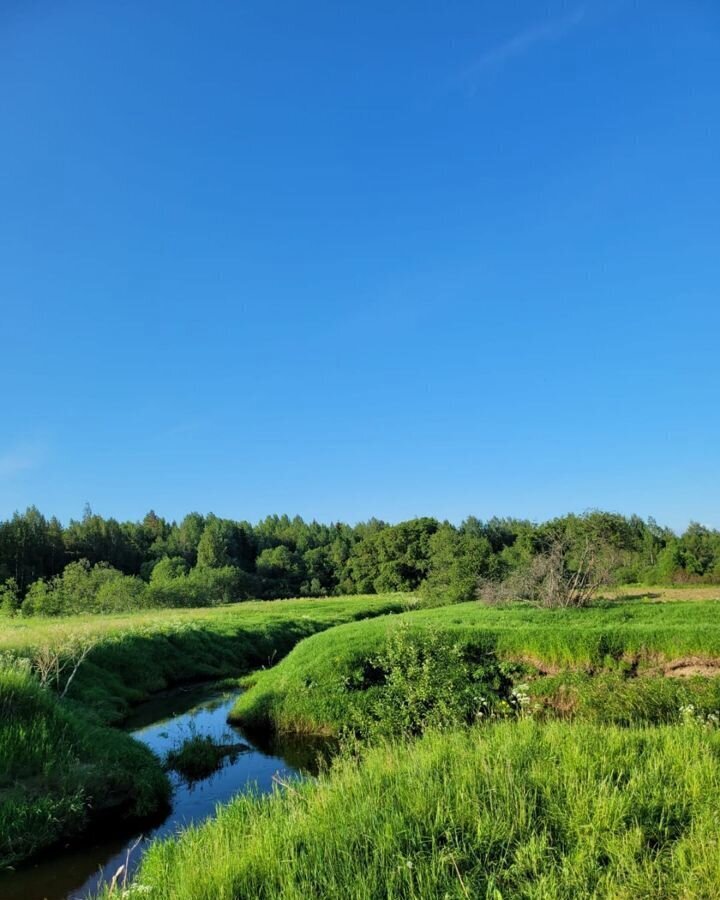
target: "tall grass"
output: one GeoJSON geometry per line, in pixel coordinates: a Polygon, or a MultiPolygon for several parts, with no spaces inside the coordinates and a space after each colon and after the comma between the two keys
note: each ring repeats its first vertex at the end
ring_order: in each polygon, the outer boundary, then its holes
{"type": "MultiPolygon", "coordinates": [[[[361,707],[371,704],[383,688],[382,679],[369,679],[366,674],[386,646],[390,635],[405,623],[420,636],[431,632],[457,643],[465,659],[489,669],[491,665],[511,665],[526,675],[564,670],[626,672],[651,671],[669,660],[690,656],[720,660],[720,602],[650,604],[626,601],[579,610],[549,610],[517,605],[507,608],[487,608],[474,603],[419,611],[344,625],[301,642],[277,667],[248,678],[251,688],[238,699],[232,717],[254,727],[271,727],[285,731],[335,733],[354,722],[361,707]]],[[[642,689],[635,700],[642,701],[642,689]]]]}
{"type": "Polygon", "coordinates": [[[528,693],[527,711],[539,719],[557,718],[590,720],[599,723],[617,724],[627,726],[680,722],[692,707],[692,717],[707,720],[720,715],[720,676],[709,677],[671,678],[648,675],[629,677],[617,672],[594,673],[566,673],[530,680],[525,689],[528,693]]]}
{"type": "Polygon", "coordinates": [[[220,810],[215,820],[150,848],[136,882],[156,900],[230,900],[322,897],[355,900],[390,898],[543,898],[716,898],[720,884],[720,810],[716,799],[720,784],[720,735],[695,725],[629,730],[591,725],[521,721],[450,733],[430,733],[413,744],[383,744],[368,751],[361,762],[343,758],[316,784],[296,784],[267,798],[239,798],[220,810]]]}
{"type": "Polygon", "coordinates": [[[0,668],[0,866],[14,864],[59,839],[69,840],[87,824],[91,812],[113,809],[116,816],[147,815],[168,799],[169,786],[156,758],[148,749],[125,734],[101,726],[75,705],[61,702],[50,692],[42,688],[27,670],[0,668]]]}

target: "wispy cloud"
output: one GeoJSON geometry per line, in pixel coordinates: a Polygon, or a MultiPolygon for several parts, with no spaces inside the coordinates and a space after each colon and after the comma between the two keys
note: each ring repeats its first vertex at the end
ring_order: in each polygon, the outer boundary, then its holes
{"type": "Polygon", "coordinates": [[[42,450],[38,445],[21,445],[5,452],[0,452],[0,479],[9,479],[22,472],[34,468],[40,464],[43,455],[42,450]]]}
{"type": "Polygon", "coordinates": [[[581,23],[585,16],[585,8],[581,6],[565,16],[529,27],[517,33],[505,41],[484,51],[463,73],[462,80],[472,84],[486,71],[502,67],[511,61],[524,55],[540,44],[554,42],[564,37],[581,23]]]}

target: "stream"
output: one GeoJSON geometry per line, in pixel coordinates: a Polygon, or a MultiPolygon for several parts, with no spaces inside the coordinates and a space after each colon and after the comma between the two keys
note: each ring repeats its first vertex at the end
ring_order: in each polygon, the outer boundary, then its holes
{"type": "Polygon", "coordinates": [[[123,830],[96,829],[81,843],[65,849],[47,852],[32,863],[11,873],[0,875],[0,899],[7,900],[77,900],[93,895],[100,885],[110,881],[120,866],[127,864],[130,875],[136,869],[149,842],[153,839],[177,834],[191,823],[197,823],[214,815],[217,804],[229,801],[234,795],[253,790],[261,793],[270,792],[277,781],[317,773],[320,756],[327,756],[328,741],[249,735],[241,728],[227,723],[227,717],[239,693],[202,685],[196,688],[176,690],[154,698],[137,707],[125,724],[125,729],[162,757],[193,734],[209,735],[222,742],[247,744],[249,749],[225,760],[221,768],[207,778],[191,782],[174,772],[168,773],[173,787],[170,810],[141,829],[137,824],[125,823],[123,830]]]}

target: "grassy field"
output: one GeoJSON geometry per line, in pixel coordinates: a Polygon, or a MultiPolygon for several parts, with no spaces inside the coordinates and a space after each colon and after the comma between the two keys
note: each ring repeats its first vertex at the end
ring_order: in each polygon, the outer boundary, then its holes
{"type": "Polygon", "coordinates": [[[215,609],[177,610],[110,617],[90,616],[57,620],[15,619],[4,622],[0,645],[3,663],[0,667],[0,866],[16,863],[62,837],[67,840],[85,827],[92,815],[114,804],[118,815],[147,815],[167,798],[168,785],[158,760],[147,750],[120,731],[105,725],[123,719],[131,706],[154,692],[185,681],[237,675],[280,658],[305,637],[336,624],[407,607],[408,598],[395,595],[327,600],[248,603],[215,609]],[[50,690],[43,690],[28,670],[29,662],[41,649],[64,647],[69,641],[88,640],[96,642],[63,700],[50,690]]]}
{"type": "Polygon", "coordinates": [[[716,898],[720,881],[720,811],[716,799],[720,784],[720,735],[695,724],[670,727],[624,729],[591,725],[521,721],[451,732],[431,732],[416,742],[385,743],[368,750],[360,762],[343,758],[317,783],[298,784],[267,798],[239,798],[220,810],[215,820],[151,848],[136,879],[137,890],[165,900],[230,900],[234,898],[335,898],[349,900],[457,898],[530,898],[548,900],[567,898],[716,898]]]}
{"type": "MultiPolygon", "coordinates": [[[[240,697],[232,714],[235,719],[256,727],[271,727],[285,731],[336,733],[347,725],[354,726],[385,691],[386,672],[378,672],[374,661],[382,653],[391,632],[404,624],[414,632],[441,635],[461,647],[464,664],[476,666],[479,689],[506,673],[516,682],[547,674],[614,672],[622,676],[614,682],[608,679],[566,686],[566,696],[579,695],[572,709],[596,710],[598,719],[627,721],[620,700],[639,710],[650,700],[665,713],[656,720],[672,721],[682,704],[692,702],[696,691],[702,694],[704,706],[717,710],[715,680],[696,679],[674,688],[658,687],[666,679],[636,680],[639,686],[629,685],[628,675],[681,673],[720,674],[720,601],[654,603],[625,600],[581,610],[547,610],[521,605],[505,608],[490,608],[471,603],[416,611],[389,619],[385,617],[344,625],[301,642],[276,668],[250,676],[251,689],[240,697]],[[624,692],[612,698],[606,687],[619,684],[624,692]],[[604,689],[605,703],[590,701],[591,694],[598,698],[604,689]]],[[[553,703],[550,690],[542,702],[561,713],[561,703],[553,703]]],[[[555,692],[562,694],[561,682],[554,682],[555,692]]]]}
{"type": "Polygon", "coordinates": [[[623,585],[613,589],[603,589],[602,594],[609,599],[638,598],[662,602],[677,600],[689,601],[694,600],[720,600],[720,586],[687,583],[670,586],[658,586],[646,584],[623,585]]]}

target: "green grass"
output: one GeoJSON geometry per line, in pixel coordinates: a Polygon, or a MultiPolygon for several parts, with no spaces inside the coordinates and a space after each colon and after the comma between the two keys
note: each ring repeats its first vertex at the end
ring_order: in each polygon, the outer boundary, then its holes
{"type": "Polygon", "coordinates": [[[0,669],[0,866],[16,863],[56,841],[73,838],[104,807],[117,805],[119,814],[144,815],[156,809],[167,797],[168,785],[159,760],[144,747],[120,731],[103,724],[120,722],[133,706],[152,693],[182,682],[233,676],[278,660],[304,637],[342,622],[405,608],[411,599],[398,594],[373,597],[251,603],[213,609],[160,611],[135,615],[70,617],[60,620],[11,620],[3,623],[0,651],[5,663],[0,669]],[[39,647],[64,645],[70,637],[96,640],[97,644],[81,666],[65,701],[43,688],[22,666],[39,647]]]}
{"type": "Polygon", "coordinates": [[[388,635],[404,622],[420,634],[429,631],[450,638],[462,647],[464,657],[479,666],[516,663],[515,680],[524,680],[539,671],[574,670],[592,672],[603,670],[621,672],[652,671],[667,661],[691,656],[720,661],[720,601],[660,603],[621,602],[579,610],[545,610],[519,605],[507,608],[488,608],[474,603],[424,610],[344,625],[301,642],[276,668],[249,677],[250,689],[239,698],[231,717],[253,727],[273,727],[277,730],[333,734],[356,722],[384,689],[381,679],[367,678],[373,662],[387,645],[388,635]]]}
{"type": "Polygon", "coordinates": [[[328,599],[249,602],[210,609],[168,610],[111,616],[73,616],[60,619],[14,619],[4,623],[0,639],[0,652],[19,657],[31,656],[36,647],[61,645],[71,637],[95,640],[97,645],[83,664],[70,689],[69,696],[91,709],[109,723],[121,721],[132,707],[154,693],[180,683],[231,677],[277,662],[305,637],[333,626],[365,617],[400,611],[413,602],[409,595],[387,594],[328,599]]]}
{"type": "Polygon", "coordinates": [[[453,732],[429,733],[414,743],[384,744],[368,750],[360,763],[344,757],[316,783],[297,784],[266,798],[241,797],[219,810],[217,818],[174,839],[151,846],[135,882],[157,900],[200,900],[334,898],[349,900],[457,898],[530,898],[548,900],[567,898],[717,898],[720,881],[720,734],[695,725],[626,729],[588,724],[538,723],[527,720],[453,732]]]}
{"type": "Polygon", "coordinates": [[[566,673],[530,680],[526,688],[529,698],[528,708],[537,719],[553,718],[589,720],[599,723],[625,725],[674,723],[682,720],[690,706],[694,716],[703,719],[720,714],[720,676],[708,677],[672,678],[648,675],[630,677],[618,672],[592,674],[584,673],[566,673]]]}
{"type": "Polygon", "coordinates": [[[360,722],[386,725],[385,732],[431,729],[418,743],[385,745],[369,750],[361,767],[345,757],[316,785],[297,786],[268,800],[238,799],[212,823],[151,851],[140,877],[161,897],[430,897],[718,896],[718,815],[711,800],[719,785],[720,738],[696,722],[720,707],[720,678],[655,678],[671,660],[720,661],[720,601],[654,602],[627,599],[582,610],[543,610],[520,605],[492,609],[473,603],[397,614],[414,602],[410,596],[388,596],[248,603],[214,609],[161,611],[132,615],[7,622],[0,637],[0,655],[29,658],[37,648],[80,636],[98,641],[62,702],[20,670],[0,670],[0,862],[17,861],[61,838],[71,837],[87,825],[92,809],[106,797],[125,813],[148,812],[168,790],[158,759],[118,730],[107,727],[152,693],[179,683],[252,673],[253,687],[240,698],[233,714],[250,725],[331,734],[360,722]],[[456,733],[450,726],[470,720],[480,694],[499,702],[482,707],[514,717],[510,679],[526,681],[534,721],[511,721],[456,733]],[[404,630],[432,642],[420,652],[402,644],[389,655],[388,635],[404,630]],[[638,723],[677,723],[689,703],[695,707],[684,724],[638,727],[638,723]]]}
{"type": "Polygon", "coordinates": [[[34,677],[20,670],[0,669],[0,867],[15,864],[60,839],[68,840],[86,826],[92,813],[111,812],[114,817],[148,815],[168,800],[169,786],[156,758],[148,749],[123,733],[107,729],[74,704],[60,702],[54,694],[41,688],[34,677]]]}
{"type": "Polygon", "coordinates": [[[177,772],[190,782],[202,779],[207,777],[222,767],[224,760],[228,757],[236,757],[240,752],[250,749],[248,745],[240,743],[224,744],[217,741],[210,735],[193,734],[179,745],[168,752],[165,759],[165,764],[167,768],[177,772]]]}

